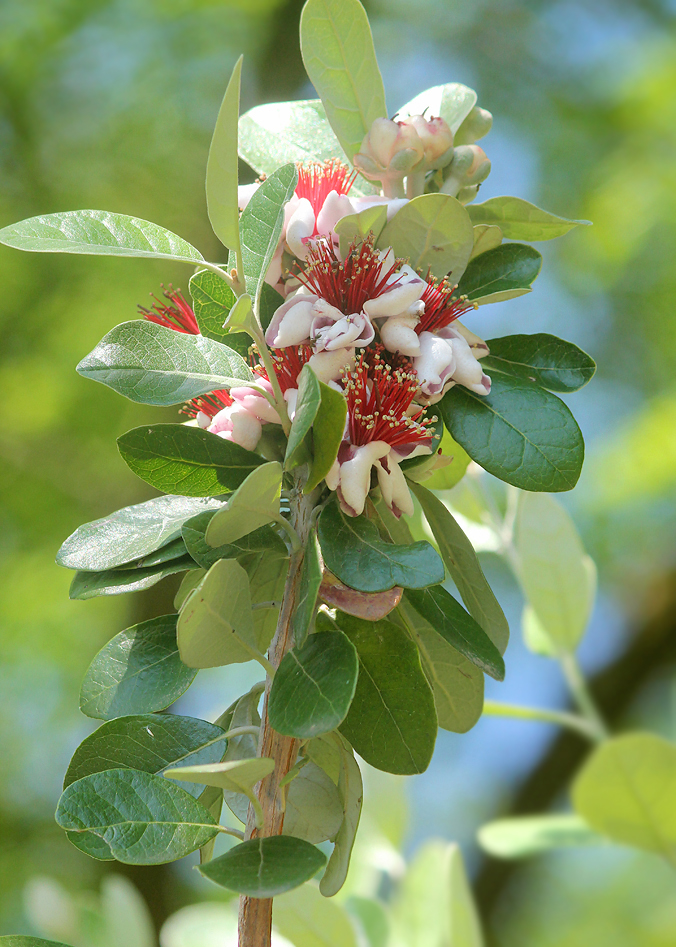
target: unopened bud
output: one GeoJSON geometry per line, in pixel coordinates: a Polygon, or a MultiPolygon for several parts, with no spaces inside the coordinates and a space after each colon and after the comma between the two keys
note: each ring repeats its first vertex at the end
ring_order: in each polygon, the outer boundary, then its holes
{"type": "Polygon", "coordinates": [[[426,118],[422,115],[413,115],[403,120],[403,124],[409,125],[415,128],[424,148],[425,170],[436,170],[450,163],[453,155],[453,134],[445,119],[438,117],[426,118]]]}
{"type": "Polygon", "coordinates": [[[484,181],[490,172],[491,163],[481,148],[476,145],[463,145],[455,148],[453,159],[451,163],[444,173],[446,178],[441,188],[442,192],[456,196],[460,190],[479,184],[484,181]]]}
{"type": "Polygon", "coordinates": [[[487,135],[492,126],[493,118],[492,114],[488,111],[477,106],[475,106],[470,112],[464,120],[456,133],[455,140],[456,146],[463,145],[472,144],[487,135]]]}
{"type": "Polygon", "coordinates": [[[420,162],[424,155],[424,146],[414,126],[378,117],[373,123],[370,130],[363,140],[360,152],[355,155],[353,161],[355,167],[368,179],[381,181],[386,196],[396,196],[391,191],[399,189],[400,183],[410,170],[420,162]]]}

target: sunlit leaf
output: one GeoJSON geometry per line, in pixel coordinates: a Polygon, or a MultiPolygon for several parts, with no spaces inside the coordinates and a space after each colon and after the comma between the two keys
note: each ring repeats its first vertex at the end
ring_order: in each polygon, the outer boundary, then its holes
{"type": "Polygon", "coordinates": [[[279,504],[282,478],[282,467],[279,462],[273,461],[262,465],[254,469],[228,500],[226,505],[211,518],[206,530],[205,537],[207,544],[215,548],[236,542],[246,535],[275,520],[280,520],[279,504]]]}
{"type": "Polygon", "coordinates": [[[567,814],[547,814],[538,816],[525,816],[500,819],[487,823],[480,828],[477,837],[481,846],[486,852],[495,857],[508,859],[525,858],[555,849],[591,845],[603,844],[604,838],[593,831],[585,821],[577,815],[567,814]]]}
{"type": "Polygon", "coordinates": [[[407,116],[418,114],[427,114],[431,116],[439,116],[445,120],[451,129],[455,133],[477,102],[477,93],[470,88],[459,83],[447,83],[433,87],[421,92],[399,109],[396,114],[397,119],[401,120],[407,116]]]}
{"type": "Polygon", "coordinates": [[[298,173],[294,164],[289,163],[271,174],[255,192],[251,198],[241,216],[240,227],[245,284],[247,292],[253,300],[257,300],[271,261],[276,251],[284,220],[284,207],[294,194],[298,179],[298,173]]]}
{"type": "Polygon", "coordinates": [[[207,162],[206,191],[208,214],[214,232],[224,245],[237,253],[240,247],[238,201],[238,156],[237,129],[238,125],[242,56],[235,65],[220,108],[213,134],[207,162]]]}
{"type": "Polygon", "coordinates": [[[536,241],[552,239],[563,235],[579,225],[589,225],[589,221],[581,220],[570,220],[543,210],[523,199],[514,197],[501,196],[490,199],[483,203],[468,205],[468,213],[475,224],[498,225],[507,240],[519,240],[536,241]]]}

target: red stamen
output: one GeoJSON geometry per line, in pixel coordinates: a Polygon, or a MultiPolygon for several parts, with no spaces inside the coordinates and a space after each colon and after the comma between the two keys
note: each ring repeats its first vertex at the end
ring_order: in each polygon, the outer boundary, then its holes
{"type": "Polygon", "coordinates": [[[306,345],[292,346],[280,349],[271,349],[272,353],[275,371],[282,393],[289,389],[298,387],[298,377],[303,367],[309,360],[313,353],[311,346],[306,345]]]}
{"type": "Polygon", "coordinates": [[[167,289],[163,289],[163,295],[170,303],[165,304],[155,296],[156,304],[149,309],[139,305],[139,310],[145,319],[152,322],[183,333],[199,335],[200,331],[193,310],[183,296],[180,290],[174,290],[171,286],[167,289]]]}
{"type": "Polygon", "coordinates": [[[298,183],[295,193],[298,198],[305,198],[311,203],[316,215],[321,209],[329,193],[334,189],[340,196],[348,193],[357,176],[357,171],[350,172],[349,167],[338,159],[332,159],[322,163],[314,162],[306,166],[298,164],[298,183]]]}
{"type": "Polygon", "coordinates": [[[432,436],[427,428],[435,419],[419,420],[423,412],[422,408],[409,415],[409,411],[418,388],[417,373],[400,368],[393,368],[383,361],[378,351],[374,349],[367,353],[361,353],[353,370],[344,373],[343,384],[348,407],[348,424],[349,440],[353,446],[362,446],[380,439],[394,447],[413,444],[431,446],[432,436]]]}
{"type": "Polygon", "coordinates": [[[214,418],[220,411],[234,403],[234,401],[227,390],[222,389],[194,398],[180,409],[180,412],[194,418],[201,412],[210,418],[214,418]]]}
{"type": "Polygon", "coordinates": [[[400,267],[403,261],[397,260],[387,269],[377,250],[373,248],[374,238],[370,233],[360,244],[357,239],[352,243],[344,262],[338,260],[334,247],[325,240],[316,241],[309,251],[304,271],[298,274],[299,281],[309,289],[347,315],[361,312],[365,301],[379,296],[396,284],[387,282],[400,267]]]}
{"type": "Polygon", "coordinates": [[[451,286],[445,279],[438,283],[432,282],[428,274],[427,280],[428,284],[421,298],[425,305],[425,310],[415,330],[419,334],[425,331],[433,332],[449,325],[469,309],[476,308],[476,304],[469,302],[466,296],[451,298],[457,285],[451,286]]]}

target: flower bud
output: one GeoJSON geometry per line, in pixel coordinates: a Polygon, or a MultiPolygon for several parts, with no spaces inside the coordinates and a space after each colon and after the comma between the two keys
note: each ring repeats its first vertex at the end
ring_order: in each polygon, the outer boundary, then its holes
{"type": "Polygon", "coordinates": [[[470,112],[464,120],[456,133],[455,140],[456,146],[472,144],[487,135],[492,126],[493,118],[492,114],[488,111],[477,106],[475,106],[470,112]]]}
{"type": "Polygon", "coordinates": [[[453,156],[453,133],[444,119],[440,117],[426,118],[422,115],[413,115],[403,120],[402,124],[411,126],[415,128],[424,148],[425,170],[436,170],[449,164],[453,156]]]}
{"type": "Polygon", "coordinates": [[[402,196],[401,181],[424,157],[424,146],[416,129],[413,125],[378,117],[373,123],[363,142],[359,153],[354,156],[353,164],[368,179],[381,181],[386,196],[397,196],[393,193],[398,183],[401,197],[402,196]]]}
{"type": "Polygon", "coordinates": [[[441,188],[441,192],[456,196],[463,189],[479,184],[484,181],[490,172],[491,163],[481,148],[476,145],[465,145],[455,148],[452,162],[445,171],[446,178],[441,188]]]}

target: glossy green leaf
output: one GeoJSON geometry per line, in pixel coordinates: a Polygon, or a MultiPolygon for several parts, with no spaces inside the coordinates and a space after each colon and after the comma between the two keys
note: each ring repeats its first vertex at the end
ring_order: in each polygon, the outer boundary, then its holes
{"type": "Polygon", "coordinates": [[[433,695],[422,670],[417,648],[403,630],[389,621],[367,622],[339,613],[338,619],[340,626],[357,650],[359,661],[359,673],[356,690],[348,715],[340,728],[341,732],[364,760],[379,769],[392,773],[411,774],[423,772],[431,761],[437,730],[437,720],[433,695]]]}
{"type": "Polygon", "coordinates": [[[239,110],[242,57],[240,56],[234,68],[218,113],[208,155],[206,177],[206,193],[208,214],[214,232],[224,245],[237,253],[240,248],[238,200],[238,149],[237,134],[239,110]]]}
{"type": "Polygon", "coordinates": [[[428,477],[424,481],[426,487],[432,490],[438,490],[451,489],[461,481],[465,474],[471,459],[464,449],[453,439],[448,431],[444,428],[440,446],[443,455],[450,459],[451,463],[435,471],[428,477]]]}
{"type": "Polygon", "coordinates": [[[0,243],[19,249],[35,252],[62,252],[93,255],[148,257],[198,263],[204,262],[200,252],[183,239],[156,224],[134,217],[97,210],[79,210],[38,216],[11,225],[0,230],[0,243]]]}
{"type": "Polygon", "coordinates": [[[490,396],[479,396],[461,386],[453,387],[439,403],[439,410],[452,436],[478,464],[498,478],[524,490],[539,492],[558,492],[573,489],[579,477],[584,456],[584,444],[579,427],[566,405],[554,395],[528,382],[497,375],[492,379],[492,387],[490,396]]]}
{"type": "Polygon", "coordinates": [[[376,242],[387,222],[387,205],[383,203],[372,206],[356,214],[345,216],[338,221],[334,229],[339,236],[339,245],[341,257],[345,259],[353,242],[361,243],[368,234],[373,234],[376,242]]]}
{"type": "Polygon", "coordinates": [[[199,719],[171,714],[145,714],[122,717],[107,721],[80,744],[70,761],[64,780],[64,788],[81,778],[111,769],[127,768],[160,775],[168,767],[182,764],[196,765],[221,761],[226,751],[225,731],[220,727],[199,719]]]}
{"type": "Polygon", "coordinates": [[[584,820],[577,815],[567,814],[549,814],[538,816],[526,816],[501,819],[487,823],[480,828],[477,837],[482,849],[496,858],[513,859],[529,857],[552,850],[562,848],[603,844],[603,837],[594,832],[584,820]]]}
{"type": "Polygon", "coordinates": [[[156,489],[168,492],[179,490],[186,496],[207,496],[220,495],[239,486],[254,469],[265,462],[262,457],[216,435],[198,428],[179,424],[157,424],[138,427],[118,438],[118,447],[123,458],[132,471],[156,489]]]}
{"type": "Polygon", "coordinates": [[[314,762],[308,761],[288,786],[283,834],[301,838],[313,844],[317,844],[335,837],[340,829],[343,819],[343,807],[339,790],[328,775],[314,762]]]}
{"type": "Polygon", "coordinates": [[[403,599],[398,608],[398,612],[419,649],[422,667],[433,692],[439,727],[452,732],[467,733],[478,721],[482,715],[484,692],[484,676],[480,669],[463,656],[451,645],[403,599]]]}
{"type": "Polygon", "coordinates": [[[445,120],[451,129],[455,133],[477,102],[477,93],[470,88],[459,83],[448,83],[430,88],[417,95],[398,110],[396,117],[400,120],[407,116],[426,113],[431,116],[440,116],[445,120]]]}
{"type": "Polygon", "coordinates": [[[189,555],[182,556],[153,566],[99,571],[78,571],[71,582],[69,597],[73,600],[86,600],[98,596],[123,594],[143,590],[156,584],[168,576],[194,568],[195,563],[189,555]]]}
{"type": "Polygon", "coordinates": [[[308,0],[302,11],[300,26],[301,51],[305,68],[312,84],[321,97],[329,121],[349,161],[359,151],[364,137],[377,117],[387,117],[384,89],[375,54],[369,22],[360,0],[308,0]]]}
{"type": "Polygon", "coordinates": [[[284,558],[288,556],[286,545],[272,527],[264,526],[256,529],[232,543],[228,543],[213,547],[206,542],[206,531],[214,513],[206,512],[190,519],[183,526],[182,531],[187,550],[196,562],[204,569],[208,569],[219,559],[247,556],[252,553],[268,551],[272,555],[284,558]]]}
{"type": "Polygon", "coordinates": [[[114,857],[111,852],[110,847],[103,839],[91,832],[83,832],[67,831],[66,836],[73,846],[83,853],[100,861],[115,861],[114,857]]]}
{"type": "Polygon", "coordinates": [[[636,732],[613,738],[597,747],[585,763],[573,786],[572,797],[575,810],[593,829],[616,842],[660,854],[676,866],[676,812],[673,801],[676,784],[676,746],[655,734],[636,732]]]}
{"type": "Polygon", "coordinates": [[[254,469],[228,500],[226,505],[211,518],[206,530],[205,537],[207,544],[214,548],[238,541],[254,530],[282,517],[279,510],[282,478],[282,465],[273,460],[254,469]]]}
{"type": "Polygon", "coordinates": [[[343,907],[321,895],[316,888],[310,885],[306,885],[275,899],[273,917],[274,928],[296,947],[357,947],[357,942],[352,924],[343,907]]]}
{"type": "Polygon", "coordinates": [[[426,194],[417,197],[405,204],[385,226],[378,241],[379,248],[392,247],[397,257],[409,258],[411,267],[426,273],[429,268],[434,276],[441,278],[449,274],[454,282],[458,282],[465,271],[473,248],[474,238],[473,226],[464,206],[452,196],[443,194],[426,194]]]}
{"type": "Polygon", "coordinates": [[[56,811],[56,821],[63,829],[77,832],[88,831],[102,838],[118,861],[129,864],[161,864],[181,858],[198,848],[216,835],[219,830],[209,812],[187,792],[160,776],[129,769],[115,769],[85,777],[68,786],[63,792],[56,811]]]}
{"type": "Polygon", "coordinates": [[[168,495],[155,498],[139,504],[123,508],[108,516],[80,526],[62,545],[55,560],[66,568],[89,571],[99,571],[116,568],[140,559],[176,540],[181,536],[182,525],[191,518],[206,511],[214,511],[220,507],[220,501],[168,495]]]}
{"type": "Polygon", "coordinates": [[[333,501],[324,508],[319,518],[318,535],[323,558],[327,568],[344,583],[351,588],[367,592],[385,591],[396,586],[407,588],[422,588],[442,582],[445,577],[443,564],[437,553],[428,542],[422,541],[403,546],[383,542],[379,536],[377,527],[363,516],[349,517],[342,512],[337,502],[333,501]]]}
{"type": "Polygon", "coordinates": [[[499,226],[507,240],[539,241],[552,239],[563,235],[579,225],[589,225],[589,221],[581,220],[570,220],[550,213],[525,200],[515,197],[499,196],[480,204],[469,204],[468,213],[475,224],[486,224],[499,226]]]}
{"type": "Polygon", "coordinates": [[[299,886],[314,876],[326,864],[326,856],[311,844],[289,835],[253,839],[235,846],[223,855],[200,867],[200,872],[210,880],[223,887],[250,897],[271,898],[299,886]]]}
{"type": "Polygon", "coordinates": [[[563,392],[577,391],[589,382],[597,368],[592,358],[574,344],[545,333],[529,335],[515,335],[487,341],[491,354],[482,360],[482,366],[492,375],[498,372],[529,381],[552,391],[563,392]]]}
{"type": "Polygon", "coordinates": [[[419,590],[408,590],[404,595],[415,609],[446,641],[483,671],[498,680],[503,680],[505,672],[504,662],[498,650],[484,630],[441,585],[419,590]]]}
{"type": "Polygon", "coordinates": [[[267,650],[275,632],[279,610],[282,600],[288,568],[288,559],[277,552],[271,551],[243,557],[241,561],[249,579],[252,606],[262,606],[253,610],[253,634],[259,650],[263,653],[267,650]]]}
{"type": "Polygon", "coordinates": [[[219,275],[208,270],[202,270],[191,277],[189,285],[196,320],[202,336],[223,343],[246,359],[252,340],[245,332],[235,333],[227,331],[223,327],[236,301],[234,293],[225,280],[219,275]]]}
{"type": "Polygon", "coordinates": [[[109,332],[89,355],[78,364],[77,371],[82,376],[99,382],[137,403],[162,406],[179,404],[215,390],[241,385],[254,379],[253,373],[239,354],[222,344],[202,336],[183,333],[143,319],[121,324],[109,332]]]}
{"type": "Polygon", "coordinates": [[[271,174],[252,196],[241,216],[240,227],[244,273],[246,289],[253,300],[257,300],[270,263],[276,251],[284,220],[284,207],[294,194],[298,179],[296,165],[289,163],[271,174]]]}
{"type": "Polygon", "coordinates": [[[254,636],[249,584],[246,572],[235,559],[221,559],[214,564],[198,587],[186,602],[178,619],[177,630],[177,641],[182,660],[189,667],[198,668],[215,667],[257,659],[260,655],[254,636]]]}
{"type": "Polygon", "coordinates": [[[305,364],[298,377],[298,394],[295,413],[289,435],[285,458],[285,467],[289,468],[294,466],[303,444],[312,427],[321,403],[321,396],[320,382],[310,366],[305,364]]]}
{"type": "Polygon", "coordinates": [[[88,716],[105,720],[132,714],[141,714],[164,710],[178,699],[187,689],[194,679],[197,672],[181,663],[176,641],[176,615],[168,615],[142,622],[119,633],[98,652],[87,670],[80,693],[80,709],[88,716]]]}
{"type": "Polygon", "coordinates": [[[281,734],[308,739],[335,729],[345,719],[357,686],[358,660],[354,646],[344,634],[337,632],[318,632],[310,636],[303,646],[292,649],[284,656],[275,675],[269,697],[268,710],[271,726],[281,734]]]}
{"type": "Polygon", "coordinates": [[[431,529],[445,565],[470,614],[481,626],[502,655],[509,641],[509,626],[502,610],[486,579],[471,543],[443,502],[422,485],[411,483],[411,488],[421,505],[426,519],[431,529]]]}
{"type": "Polygon", "coordinates": [[[596,571],[594,563],[586,553],[577,529],[569,514],[552,496],[530,493],[519,496],[515,534],[519,580],[525,595],[554,651],[561,652],[574,650],[585,632],[594,603],[596,588],[596,571]]]}
{"type": "Polygon", "coordinates": [[[350,859],[360,819],[363,799],[363,785],[360,771],[351,748],[339,734],[333,734],[332,738],[337,743],[341,758],[338,788],[343,806],[343,820],[339,831],[334,841],[334,848],[319,886],[321,894],[328,898],[336,894],[344,884],[349,867],[350,859]]]}
{"type": "Polygon", "coordinates": [[[469,263],[459,283],[456,295],[465,295],[471,301],[481,305],[507,300],[531,292],[531,284],[539,274],[542,264],[542,258],[538,251],[527,245],[518,243],[507,243],[496,247],[473,258],[469,263]]]}
{"type": "Polygon", "coordinates": [[[303,492],[308,493],[321,483],[331,468],[337,456],[344,432],[345,420],[347,413],[347,403],[343,395],[324,383],[320,382],[321,401],[314,420],[312,436],[313,444],[313,454],[308,478],[303,492]]]}
{"type": "Polygon", "coordinates": [[[322,581],[323,572],[315,529],[313,530],[308,541],[304,554],[300,583],[297,601],[291,620],[294,640],[297,647],[303,647],[311,626],[317,602],[317,598],[322,581]]]}

